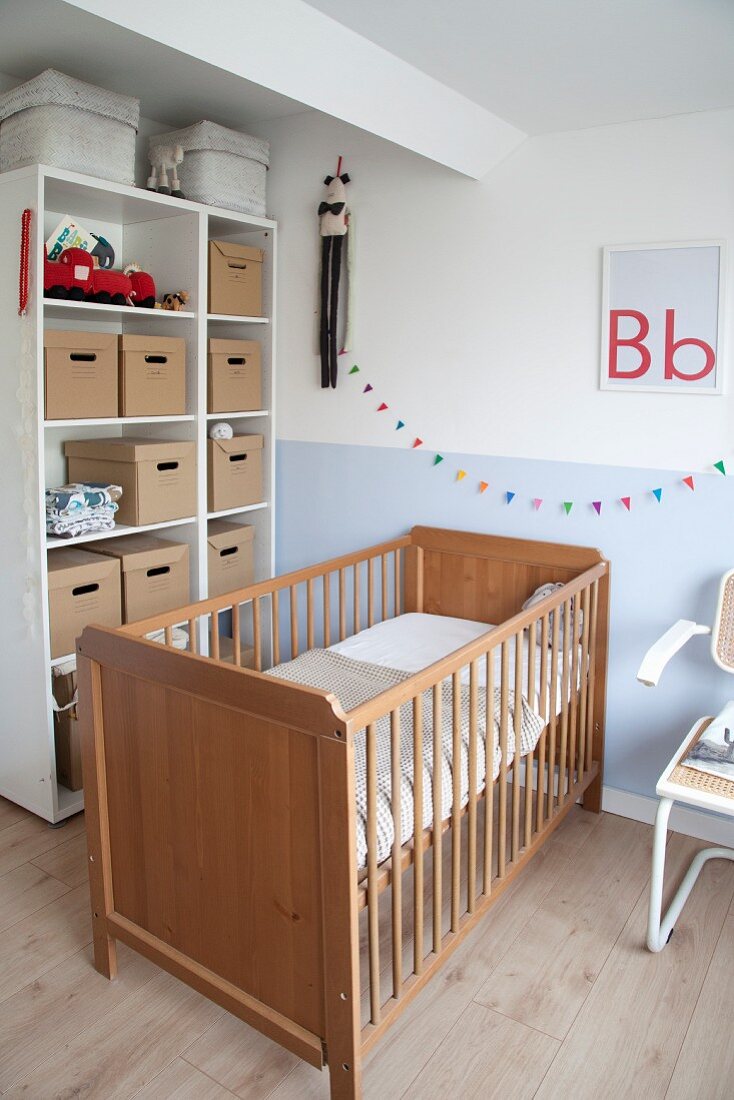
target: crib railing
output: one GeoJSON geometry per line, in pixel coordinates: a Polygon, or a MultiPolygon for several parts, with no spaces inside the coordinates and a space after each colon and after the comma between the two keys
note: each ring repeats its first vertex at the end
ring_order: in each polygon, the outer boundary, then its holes
{"type": "Polygon", "coordinates": [[[403,607],[404,551],[411,543],[410,537],[401,538],[249,586],[216,598],[205,600],[122,627],[122,632],[141,637],[156,632],[162,632],[161,640],[168,645],[174,645],[174,627],[184,628],[189,636],[185,646],[190,652],[230,660],[237,666],[247,666],[259,671],[296,657],[304,649],[330,645],[368,626],[400,614],[403,607]]]}
{"type": "Polygon", "coordinates": [[[592,567],[529,610],[519,614],[448,657],[348,713],[352,736],[366,738],[367,782],[366,808],[367,864],[357,890],[367,957],[362,987],[365,994],[363,1042],[367,1050],[403,1007],[403,1002],[456,945],[467,922],[473,922],[508,883],[597,775],[599,763],[592,758],[595,727],[594,688],[600,582],[609,568],[603,563],[592,567]],[[389,722],[390,790],[394,837],[389,859],[377,865],[378,726],[389,722]],[[413,833],[402,843],[401,722],[407,713],[413,718],[412,775],[413,833]],[[542,718],[542,731],[532,750],[522,754],[522,696],[542,718]],[[447,704],[450,708],[451,803],[446,816],[442,772],[447,704]],[[424,744],[432,744],[431,795],[424,790],[424,744]],[[499,729],[500,772],[493,779],[495,718],[499,729]],[[468,763],[468,786],[462,789],[462,755],[468,763]],[[478,772],[479,738],[483,741],[485,768],[478,772]],[[484,729],[479,721],[480,694],[484,693],[484,729]],[[423,721],[430,697],[431,723],[423,721]],[[510,731],[514,736],[515,754],[509,751],[510,731]],[[424,825],[426,807],[430,807],[430,824],[424,825]]]}

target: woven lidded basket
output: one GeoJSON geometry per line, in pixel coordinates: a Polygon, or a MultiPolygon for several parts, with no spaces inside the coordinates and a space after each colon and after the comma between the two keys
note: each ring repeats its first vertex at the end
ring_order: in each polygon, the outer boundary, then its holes
{"type": "Polygon", "coordinates": [[[149,138],[149,154],[152,166],[157,166],[160,148],[180,145],[184,151],[184,160],[177,170],[185,198],[198,202],[261,216],[266,214],[266,177],[269,160],[269,143],[260,139],[211,122],[203,120],[183,129],[149,138]]]}
{"type": "Polygon", "coordinates": [[[139,120],[139,99],[114,93],[68,76],[53,69],[47,69],[36,77],[0,96],[0,172],[32,164],[41,163],[125,184],[134,184],[135,141],[139,120]]]}

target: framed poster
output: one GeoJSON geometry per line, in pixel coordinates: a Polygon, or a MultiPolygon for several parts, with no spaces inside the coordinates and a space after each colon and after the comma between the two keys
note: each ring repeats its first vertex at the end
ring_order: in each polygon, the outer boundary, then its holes
{"type": "Polygon", "coordinates": [[[624,392],[656,392],[719,395],[723,392],[722,336],[724,308],[724,241],[704,241],[649,245],[624,245],[604,248],[602,300],[602,339],[600,389],[624,392]]]}

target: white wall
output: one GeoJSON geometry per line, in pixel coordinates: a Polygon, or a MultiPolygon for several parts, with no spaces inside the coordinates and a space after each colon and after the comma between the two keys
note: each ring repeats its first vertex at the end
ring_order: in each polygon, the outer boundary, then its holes
{"type": "MultiPolygon", "coordinates": [[[[353,361],[408,426],[436,449],[568,461],[699,470],[734,452],[734,397],[601,393],[598,388],[600,325],[601,248],[605,244],[661,242],[729,237],[734,230],[734,111],[721,111],[531,138],[482,182],[471,181],[345,124],[316,113],[267,123],[273,152],[268,209],[281,220],[279,363],[280,387],[279,436],[288,439],[405,447],[405,435],[394,433],[394,421],[365,415],[365,402],[353,380],[342,380],[336,394],[319,391],[315,339],[318,250],[316,208],[322,193],[321,181],[341,153],[354,182],[349,187],[357,231],[356,334],[353,361]]],[[[726,310],[731,312],[731,278],[726,310]]]]}

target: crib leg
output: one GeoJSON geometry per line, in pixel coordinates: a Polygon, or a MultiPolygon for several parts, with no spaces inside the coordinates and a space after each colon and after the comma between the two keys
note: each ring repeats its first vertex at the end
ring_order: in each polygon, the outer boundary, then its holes
{"type": "Polygon", "coordinates": [[[602,797],[603,777],[601,772],[584,792],[582,799],[582,805],[585,810],[598,814],[602,813],[602,797]]]}

